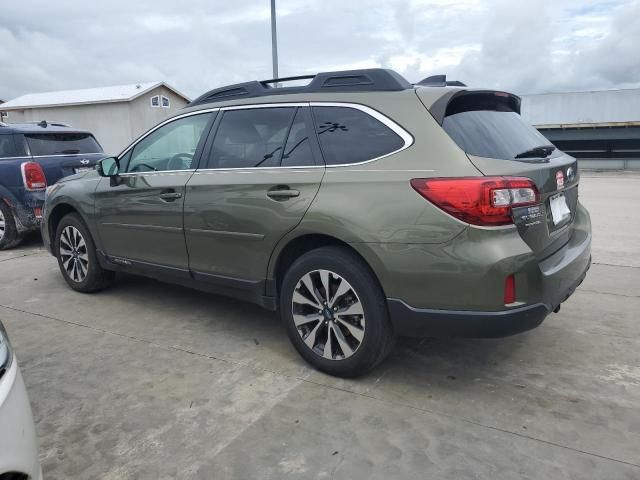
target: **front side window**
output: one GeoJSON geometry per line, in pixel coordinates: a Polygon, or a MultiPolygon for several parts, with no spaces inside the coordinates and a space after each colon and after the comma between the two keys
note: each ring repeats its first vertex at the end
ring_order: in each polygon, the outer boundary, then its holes
{"type": "Polygon", "coordinates": [[[405,144],[402,138],[382,122],[357,108],[326,106],[315,106],[313,110],[316,128],[326,165],[349,164],[363,162],[384,156],[401,149],[405,144]]]}
{"type": "Polygon", "coordinates": [[[285,141],[294,115],[296,111],[296,107],[275,107],[273,108],[259,108],[225,111],[219,126],[213,145],[211,167],[216,168],[247,168],[279,166],[285,141]]]}
{"type": "Polygon", "coordinates": [[[14,144],[13,135],[0,135],[0,158],[13,157],[17,155],[17,151],[14,144]]]}
{"type": "MultiPolygon", "coordinates": [[[[177,170],[187,170],[193,168],[193,159],[200,140],[211,117],[212,113],[205,113],[185,117],[166,124],[147,136],[136,145],[128,160],[125,171],[130,173],[141,172],[177,170]]],[[[122,159],[127,158],[127,154],[122,159]]]]}
{"type": "Polygon", "coordinates": [[[39,133],[35,134],[24,134],[32,156],[42,156],[72,154],[97,153],[102,153],[102,149],[93,136],[88,133],[39,133]]]}

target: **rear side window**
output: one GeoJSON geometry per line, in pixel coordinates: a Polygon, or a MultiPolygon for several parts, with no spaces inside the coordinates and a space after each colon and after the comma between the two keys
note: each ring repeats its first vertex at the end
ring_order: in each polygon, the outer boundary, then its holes
{"type": "Polygon", "coordinates": [[[518,155],[536,148],[550,145],[549,141],[533,127],[525,122],[518,113],[514,111],[508,97],[498,96],[494,94],[475,94],[462,96],[453,99],[447,107],[442,127],[454,141],[468,154],[488,158],[514,160],[518,155]]]}
{"type": "Polygon", "coordinates": [[[327,165],[348,164],[363,162],[387,155],[402,148],[405,140],[376,118],[358,109],[349,107],[315,106],[313,111],[317,133],[325,161],[327,165]]]}
{"type": "Polygon", "coordinates": [[[13,138],[13,135],[0,135],[0,158],[12,157],[17,156],[17,152],[13,138]]]}
{"type": "Polygon", "coordinates": [[[212,154],[213,158],[211,168],[247,168],[279,166],[287,134],[294,118],[296,107],[280,107],[278,108],[260,108],[225,111],[215,137],[212,154]]]}
{"type": "Polygon", "coordinates": [[[37,134],[25,134],[26,140],[33,156],[40,156],[70,154],[89,153],[102,153],[102,149],[92,135],[87,133],[39,133],[37,134]]]}

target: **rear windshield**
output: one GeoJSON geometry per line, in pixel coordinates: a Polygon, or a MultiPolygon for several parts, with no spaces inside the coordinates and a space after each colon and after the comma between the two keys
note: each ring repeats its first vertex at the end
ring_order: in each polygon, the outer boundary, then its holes
{"type": "Polygon", "coordinates": [[[48,133],[44,134],[24,134],[30,149],[31,155],[36,156],[71,154],[102,153],[102,149],[93,136],[87,133],[48,133]]]}
{"type": "Polygon", "coordinates": [[[471,155],[489,158],[514,160],[516,156],[537,147],[550,145],[549,141],[533,127],[525,122],[518,113],[513,110],[512,102],[507,98],[493,94],[466,95],[456,98],[448,105],[443,124],[443,128],[456,143],[467,153],[471,155]]]}

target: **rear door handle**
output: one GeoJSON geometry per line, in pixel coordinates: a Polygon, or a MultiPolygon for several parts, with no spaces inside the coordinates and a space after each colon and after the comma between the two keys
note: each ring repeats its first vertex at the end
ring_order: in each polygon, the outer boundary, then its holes
{"type": "Polygon", "coordinates": [[[277,187],[272,189],[267,192],[267,196],[273,199],[278,200],[285,200],[291,198],[298,197],[301,193],[297,190],[291,189],[283,187],[277,187]]]}
{"type": "Polygon", "coordinates": [[[172,201],[178,199],[182,197],[182,193],[178,192],[164,192],[166,193],[162,193],[158,196],[163,200],[168,201],[172,201]]]}

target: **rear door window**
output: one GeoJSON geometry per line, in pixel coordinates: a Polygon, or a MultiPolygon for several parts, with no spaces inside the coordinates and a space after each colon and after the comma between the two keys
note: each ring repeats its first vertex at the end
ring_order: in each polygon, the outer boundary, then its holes
{"type": "Polygon", "coordinates": [[[4,158],[17,156],[17,149],[16,151],[13,135],[8,135],[0,135],[0,158],[4,158]]]}
{"type": "Polygon", "coordinates": [[[302,166],[311,166],[315,165],[310,137],[314,132],[307,126],[305,111],[303,108],[298,108],[288,135],[281,162],[281,166],[287,167],[302,166]]]}
{"type": "Polygon", "coordinates": [[[454,141],[467,153],[475,156],[498,159],[514,160],[517,156],[536,148],[550,146],[550,142],[534,128],[523,120],[519,114],[515,112],[506,98],[492,94],[465,95],[455,98],[449,103],[443,123],[443,128],[454,141]]]}
{"type": "Polygon", "coordinates": [[[93,136],[87,133],[39,133],[35,134],[24,134],[32,156],[42,156],[72,154],[102,153],[102,149],[93,136]]]}
{"type": "MultiPolygon", "coordinates": [[[[217,131],[213,145],[212,157],[208,167],[225,169],[238,168],[274,167],[280,166],[284,145],[296,111],[296,107],[276,107],[272,108],[255,108],[225,111],[217,131]]],[[[294,154],[291,145],[289,153],[294,154]]]]}
{"type": "Polygon", "coordinates": [[[321,106],[314,106],[313,112],[317,134],[325,161],[327,165],[350,164],[358,163],[378,158],[387,155],[403,148],[405,141],[390,128],[377,119],[359,109],[349,107],[321,106]]]}

